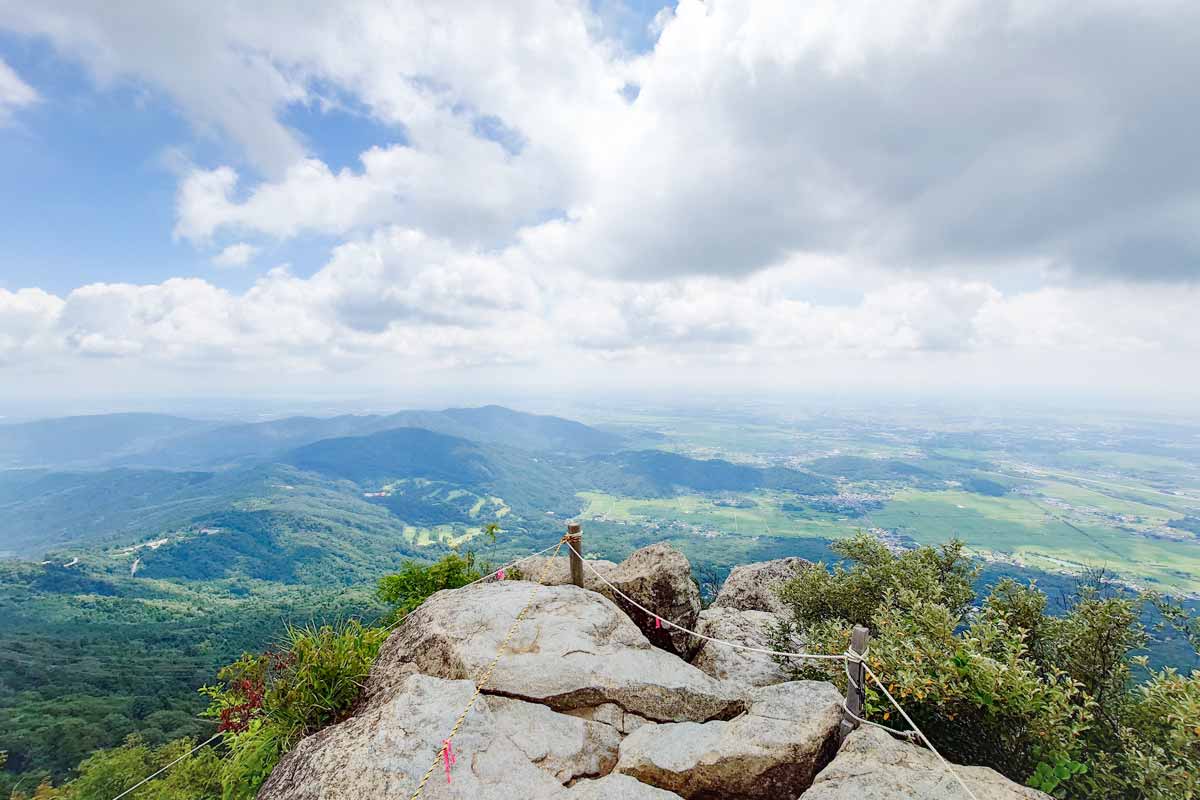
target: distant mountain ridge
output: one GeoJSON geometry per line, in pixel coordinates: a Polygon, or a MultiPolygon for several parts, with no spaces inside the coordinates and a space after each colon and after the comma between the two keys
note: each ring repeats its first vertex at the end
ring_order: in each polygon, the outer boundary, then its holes
{"type": "Polygon", "coordinates": [[[618,450],[623,440],[619,435],[560,417],[529,414],[493,405],[476,408],[454,408],[441,411],[408,410],[389,415],[344,415],[326,418],[295,417],[256,423],[217,423],[156,414],[117,414],[71,417],[0,426],[0,468],[90,468],[119,466],[176,469],[225,468],[270,460],[293,449],[322,440],[350,436],[363,436],[395,428],[420,428],[481,443],[495,444],[526,450],[587,455],[618,450]]]}
{"type": "Polygon", "coordinates": [[[217,423],[199,421],[164,414],[122,413],[65,417],[0,425],[0,468],[80,467],[97,466],[139,452],[175,437],[217,427],[217,423]]]}

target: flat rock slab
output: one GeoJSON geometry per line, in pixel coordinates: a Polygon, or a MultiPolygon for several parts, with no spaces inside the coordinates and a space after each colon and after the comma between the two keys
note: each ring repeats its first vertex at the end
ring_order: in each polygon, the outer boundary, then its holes
{"type": "MultiPolygon", "coordinates": [[[[531,556],[518,563],[520,579],[528,581],[539,581],[544,585],[551,586],[572,584],[568,557],[531,556]]],[[[606,588],[596,575],[597,571],[606,578],[618,567],[614,562],[597,559],[586,559],[587,563],[583,571],[584,587],[593,591],[600,591],[606,588]],[[596,571],[589,570],[588,565],[596,571]]]]}
{"type": "MultiPolygon", "coordinates": [[[[442,743],[475,690],[471,681],[447,681],[422,675],[410,675],[402,684],[403,691],[391,699],[305,739],[281,760],[258,794],[259,800],[390,800],[411,795],[434,760],[442,743]]],[[[426,785],[423,796],[432,800],[469,797],[478,800],[513,800],[515,787],[520,787],[519,797],[541,800],[564,800],[566,789],[552,773],[536,766],[509,736],[504,725],[499,725],[486,697],[481,697],[453,741],[458,763],[452,768],[452,782],[448,785],[440,764],[426,785]]]]}
{"type": "MultiPolygon", "coordinates": [[[[877,728],[862,727],[847,737],[836,757],[817,777],[812,786],[803,796],[803,800],[964,800],[965,794],[961,786],[929,750],[897,740],[877,728]]],[[[979,800],[1053,800],[1050,796],[1037,790],[1014,783],[993,770],[983,767],[954,767],[979,800]]]]}
{"type": "Polygon", "coordinates": [[[622,742],[616,771],[692,800],[747,800],[751,798],[795,798],[808,788],[819,771],[832,760],[838,744],[837,732],[841,716],[840,695],[832,684],[800,680],[757,689],[751,694],[752,703],[746,714],[730,721],[647,725],[634,731],[622,742]]]}
{"type": "MultiPolygon", "coordinates": [[[[706,641],[692,659],[691,664],[714,678],[731,681],[743,685],[758,687],[785,682],[789,679],[782,668],[767,654],[748,651],[706,641]]],[[[732,608],[715,606],[700,612],[696,630],[700,633],[721,640],[751,647],[770,649],[769,631],[782,620],[778,615],[762,611],[744,611],[732,608]]]]}
{"type": "Polygon", "coordinates": [[[617,774],[613,774],[600,779],[580,781],[572,786],[565,800],[678,800],[679,795],[644,784],[628,776],[617,774]]]}
{"type": "Polygon", "coordinates": [[[615,728],[609,725],[555,712],[545,706],[497,696],[487,696],[486,701],[495,718],[497,730],[504,734],[522,751],[529,761],[552,774],[563,785],[578,778],[608,775],[615,765],[622,736],[615,728]]]}
{"type": "Polygon", "coordinates": [[[793,557],[737,566],[730,573],[713,603],[713,607],[727,607],[745,611],[762,611],[780,614],[786,613],[786,609],[776,594],[776,590],[785,582],[795,577],[809,562],[801,558],[793,557]]]}
{"type": "Polygon", "coordinates": [[[414,670],[449,680],[478,679],[496,654],[511,625],[536,589],[530,609],[513,634],[484,691],[543,704],[557,711],[576,712],[610,703],[649,721],[669,721],[727,719],[741,712],[745,704],[740,689],[711,677],[650,644],[633,623],[611,601],[594,592],[572,586],[539,586],[525,581],[503,581],[438,592],[413,613],[386,641],[366,683],[364,708],[391,701],[399,690],[395,676],[414,670]]]}

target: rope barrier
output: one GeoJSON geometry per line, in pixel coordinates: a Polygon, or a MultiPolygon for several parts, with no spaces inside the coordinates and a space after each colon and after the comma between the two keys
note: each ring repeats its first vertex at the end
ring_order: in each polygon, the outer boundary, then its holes
{"type": "MultiPolygon", "coordinates": [[[[890,734],[912,741],[916,736],[915,731],[902,731],[873,721],[867,720],[850,711],[846,702],[843,698],[841,705],[844,712],[847,716],[859,723],[878,728],[890,734]]],[[[847,650],[844,665],[847,681],[860,693],[864,690],[854,679],[850,670],[851,661],[861,662],[865,670],[867,666],[865,661],[867,653],[857,654],[852,650],[847,650]]]]}
{"type": "MultiPolygon", "coordinates": [[[[630,604],[664,624],[700,639],[740,650],[768,655],[813,660],[841,660],[845,659],[845,654],[821,654],[789,652],[754,647],[726,641],[702,634],[678,624],[649,610],[617,588],[592,566],[587,559],[580,558],[583,563],[598,579],[609,587],[613,592],[621,597],[630,604]]],[[[578,555],[571,543],[567,542],[567,547],[578,555]]]]}
{"type": "MultiPolygon", "coordinates": [[[[552,562],[548,561],[544,566],[525,604],[514,620],[500,644],[494,657],[481,677],[476,683],[474,692],[467,704],[459,715],[449,734],[443,741],[430,766],[420,781],[409,800],[417,800],[423,792],[425,786],[440,763],[446,763],[447,776],[449,780],[449,763],[447,754],[452,745],[452,741],[490,679],[509,642],[532,605],[552,562]]],[[[565,535],[556,546],[555,557],[566,540],[565,535]]]]}
{"type": "MultiPolygon", "coordinates": [[[[220,737],[224,733],[219,731],[207,740],[139,782],[116,796],[113,800],[119,800],[210,743],[220,737]]],[[[532,558],[561,547],[561,540],[541,550],[521,557],[508,563],[494,571],[475,580],[461,588],[473,585],[497,576],[522,561],[532,558]]],[[[412,615],[405,616],[383,629],[385,633],[389,633],[398,627],[412,615]]],[[[448,738],[444,747],[450,742],[448,738]]]]}
{"type": "Polygon", "coordinates": [[[206,741],[184,754],[180,756],[141,781],[117,795],[113,800],[119,800],[143,785],[202,748],[217,739],[217,738],[222,735],[219,731],[206,741]]]}
{"type": "MultiPolygon", "coordinates": [[[[845,701],[841,703],[843,711],[856,722],[878,728],[896,736],[910,740],[919,737],[972,800],[979,800],[953,766],[943,757],[930,740],[895,699],[866,661],[867,652],[859,654],[850,649],[840,654],[821,654],[782,651],[745,645],[708,636],[680,625],[648,609],[620,590],[578,553],[565,535],[558,542],[538,551],[514,560],[460,588],[465,588],[489,579],[502,576],[505,571],[525,560],[542,555],[554,549],[551,559],[556,557],[565,543],[595,577],[632,606],[654,618],[658,628],[664,624],[702,640],[739,650],[780,657],[815,660],[839,660],[843,662],[848,682],[861,692],[863,688],[853,678],[850,671],[851,662],[860,664],[867,675],[913,730],[901,731],[863,718],[849,711],[845,701]]],[[[499,645],[495,656],[477,681],[472,696],[457,718],[409,800],[418,800],[432,774],[442,765],[450,782],[450,767],[457,761],[453,753],[453,739],[489,682],[508,644],[531,607],[551,564],[552,559],[545,564],[526,601],[499,645]]],[[[223,733],[219,732],[116,796],[112,800],[120,800],[220,737],[223,733]]],[[[384,628],[389,633],[410,618],[410,614],[384,628]]]]}
{"type": "MultiPolygon", "coordinates": [[[[841,654],[821,654],[788,652],[753,647],[723,640],[701,634],[677,624],[652,612],[622,592],[580,556],[580,560],[596,577],[618,595],[635,607],[674,628],[706,641],[745,651],[784,657],[815,660],[843,660],[849,678],[849,666],[851,661],[859,663],[913,730],[909,732],[902,732],[861,718],[849,712],[843,700],[842,705],[847,714],[858,721],[880,728],[890,733],[908,739],[919,737],[960,785],[972,800],[979,800],[951,764],[947,761],[880,682],[865,660],[866,652],[859,654],[849,650],[841,654]]],[[[578,555],[570,541],[566,541],[567,547],[578,555]]]]}
{"type": "Polygon", "coordinates": [[[866,673],[897,710],[917,735],[921,738],[932,753],[937,757],[944,767],[954,778],[972,800],[979,800],[959,774],[957,770],[943,757],[930,740],[905,711],[886,688],[871,668],[864,661],[863,666],[866,673]]]}

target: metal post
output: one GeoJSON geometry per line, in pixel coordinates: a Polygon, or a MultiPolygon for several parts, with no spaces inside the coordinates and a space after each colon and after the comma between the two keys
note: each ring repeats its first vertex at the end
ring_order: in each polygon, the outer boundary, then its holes
{"type": "Polygon", "coordinates": [[[582,540],[581,525],[577,523],[567,523],[567,539],[570,546],[569,554],[571,578],[573,584],[580,587],[584,587],[582,555],[582,540]]]}
{"type": "MultiPolygon", "coordinates": [[[[849,660],[847,666],[850,679],[847,684],[845,699],[846,712],[840,726],[841,735],[845,737],[859,725],[855,717],[862,717],[865,697],[864,693],[866,676],[864,663],[857,660],[849,660]]],[[[869,643],[869,629],[863,626],[856,626],[853,630],[850,651],[860,657],[866,654],[869,643]]]]}

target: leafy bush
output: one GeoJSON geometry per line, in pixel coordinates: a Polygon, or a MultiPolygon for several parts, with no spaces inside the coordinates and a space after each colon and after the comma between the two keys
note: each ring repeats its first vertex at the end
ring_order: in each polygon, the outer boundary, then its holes
{"type": "Polygon", "coordinates": [[[399,573],[386,576],[380,580],[377,595],[384,602],[395,606],[394,617],[399,618],[412,612],[431,595],[443,589],[459,588],[479,579],[484,575],[476,566],[474,553],[468,552],[463,557],[453,552],[432,565],[423,565],[407,561],[399,573]]]}
{"type": "MultiPolygon", "coordinates": [[[[91,800],[114,797],[191,750],[197,743],[190,739],[179,739],[155,748],[149,746],[136,734],[128,737],[122,746],[96,752],[80,764],[78,777],[56,790],[46,781],[33,792],[32,800],[91,800]]],[[[221,787],[217,777],[220,769],[219,756],[213,747],[203,747],[160,776],[144,784],[126,796],[130,800],[217,800],[221,795],[221,787]]],[[[13,792],[12,800],[27,800],[22,792],[13,792]]]]}
{"type": "MultiPolygon", "coordinates": [[[[963,763],[982,764],[1062,798],[1144,798],[1185,800],[1200,797],[1196,776],[1200,770],[1200,672],[1184,678],[1171,670],[1154,673],[1139,687],[1132,684],[1133,667],[1145,668],[1145,660],[1134,655],[1149,639],[1139,620],[1142,600],[1114,591],[1100,578],[1083,583],[1061,617],[1046,615],[1046,597],[1034,586],[1003,579],[976,608],[972,582],[976,575],[958,542],[895,554],[869,536],[861,535],[833,546],[847,561],[831,569],[812,564],[780,590],[790,616],[773,634],[779,648],[794,649],[790,641],[799,636],[813,651],[836,652],[846,649],[853,625],[866,624],[873,631],[867,663],[916,722],[948,758],[963,763]]],[[[866,715],[877,722],[896,725],[896,714],[884,695],[868,683],[866,715]]],[[[844,669],[822,664],[783,664],[798,677],[831,679],[845,687],[844,669]]]]}
{"type": "Polygon", "coordinates": [[[211,700],[205,715],[219,721],[229,753],[220,770],[224,800],[252,798],[281,756],[303,737],[348,716],[387,633],[352,620],[333,626],[288,628],[281,649],[257,655],[247,654],[218,673],[221,684],[202,687],[201,692],[211,700]]]}

